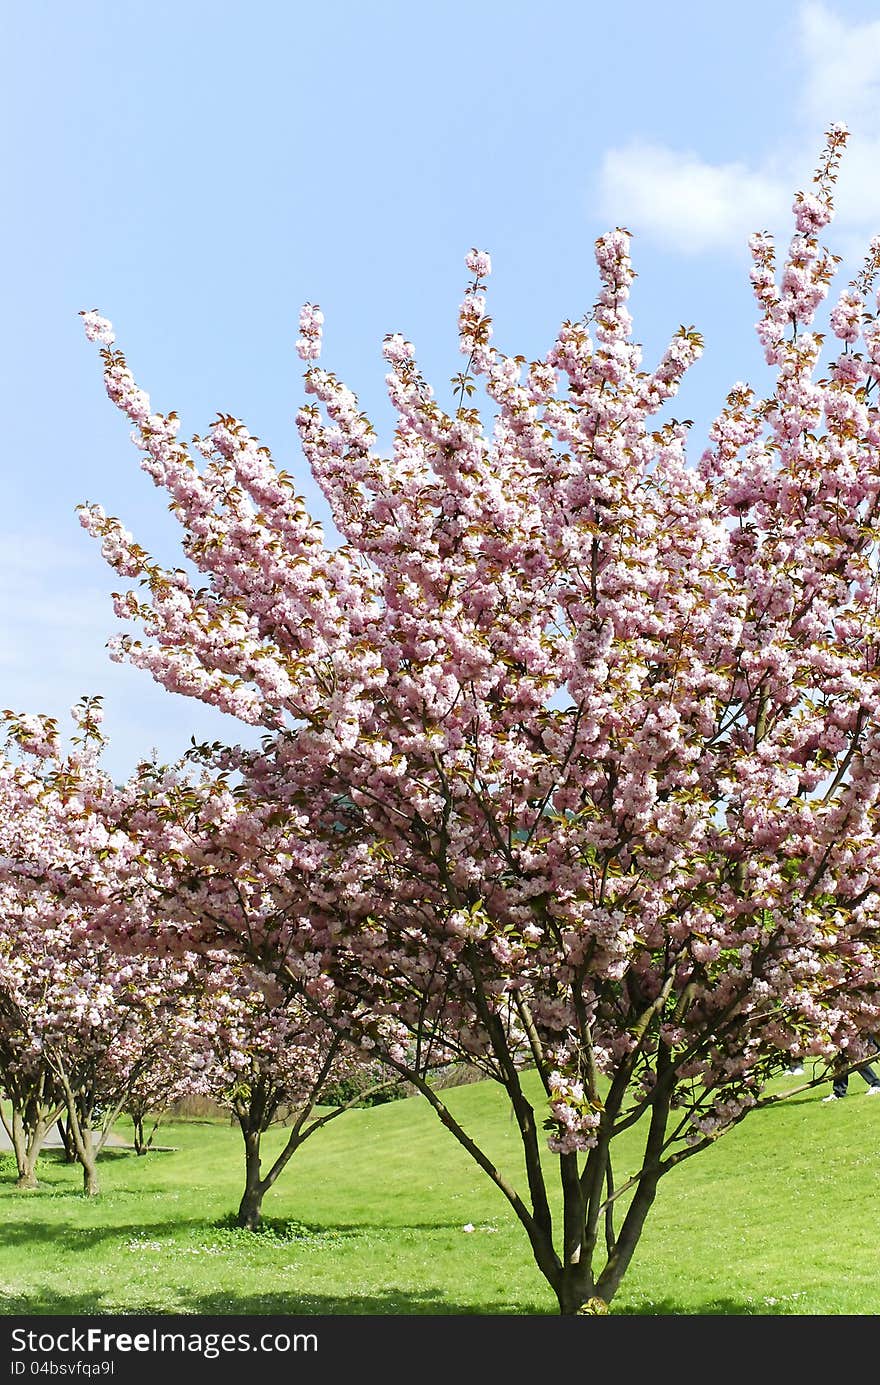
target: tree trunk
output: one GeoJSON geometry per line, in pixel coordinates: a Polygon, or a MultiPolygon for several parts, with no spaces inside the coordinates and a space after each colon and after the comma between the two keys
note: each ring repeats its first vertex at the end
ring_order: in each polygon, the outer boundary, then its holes
{"type": "Polygon", "coordinates": [[[19,1111],[13,1107],[11,1136],[18,1174],[16,1187],[21,1190],[34,1189],[37,1185],[35,1173],[36,1154],[30,1159],[27,1139],[23,1122],[19,1111]]]}
{"type": "MultiPolygon", "coordinates": [[[[92,1157],[80,1159],[83,1169],[83,1192],[85,1196],[90,1197],[98,1196],[100,1192],[100,1185],[98,1177],[96,1160],[92,1157]]],[[[89,1144],[91,1144],[90,1133],[89,1135],[89,1144]]]]}
{"type": "Polygon", "coordinates": [[[607,1302],[596,1295],[590,1272],[578,1266],[569,1266],[561,1271],[554,1286],[561,1316],[607,1313],[608,1309],[607,1302]]]}
{"type": "MultiPolygon", "coordinates": [[[[566,1243],[561,1264],[556,1260],[557,1269],[552,1269],[553,1252],[552,1237],[547,1235],[541,1258],[537,1262],[552,1286],[556,1295],[561,1316],[571,1316],[584,1312],[607,1311],[607,1306],[598,1307],[599,1301],[595,1297],[595,1285],[591,1255],[588,1250],[588,1240],[584,1223],[585,1207],[574,1180],[567,1179],[563,1170],[565,1237],[566,1243]]],[[[561,1164],[569,1163],[576,1173],[577,1169],[576,1156],[561,1156],[561,1164]]]]}
{"type": "Polygon", "coordinates": [[[247,1186],[240,1203],[237,1216],[237,1222],[240,1227],[254,1231],[261,1225],[261,1210],[264,1191],[262,1185],[258,1184],[253,1186],[247,1186]]]}
{"type": "Polygon", "coordinates": [[[148,1149],[144,1133],[144,1121],[143,1116],[133,1115],[132,1117],[134,1133],[133,1138],[134,1148],[137,1156],[145,1156],[148,1149]]]}
{"type": "Polygon", "coordinates": [[[266,1189],[261,1177],[261,1164],[260,1153],[261,1131],[244,1130],[246,1177],[245,1188],[238,1211],[237,1222],[240,1227],[254,1231],[260,1226],[262,1201],[266,1189]]]}
{"type": "Polygon", "coordinates": [[[75,1147],[77,1159],[83,1169],[83,1194],[88,1197],[98,1196],[100,1190],[96,1156],[88,1112],[81,1113],[78,1107],[75,1095],[64,1067],[59,1063],[55,1070],[65,1096],[68,1115],[68,1125],[75,1147]]]}
{"type": "Polygon", "coordinates": [[[38,1118],[33,1125],[27,1124],[18,1109],[14,1108],[12,1115],[12,1127],[11,1134],[18,1175],[15,1188],[24,1191],[33,1190],[39,1186],[35,1171],[38,1157],[51,1124],[51,1119],[43,1120],[38,1118]]]}
{"type": "Polygon", "coordinates": [[[15,1145],[15,1155],[18,1174],[15,1187],[22,1191],[32,1190],[38,1188],[38,1182],[35,1171],[40,1146],[34,1141],[26,1142],[15,1145]]]}
{"type": "Polygon", "coordinates": [[[606,1265],[596,1282],[596,1293],[609,1304],[617,1291],[641,1237],[645,1221],[655,1199],[661,1170],[661,1159],[671,1100],[671,1081],[664,1080],[662,1060],[658,1060],[659,1079],[655,1087],[648,1135],[645,1148],[642,1170],[614,1246],[610,1249],[606,1265]]]}
{"type": "Polygon", "coordinates": [[[57,1127],[62,1140],[62,1144],[65,1155],[65,1162],[70,1163],[76,1163],[76,1151],[70,1130],[69,1121],[59,1118],[57,1122],[57,1127]]]}
{"type": "Polygon", "coordinates": [[[596,1283],[597,1292],[607,1303],[612,1300],[625,1274],[641,1236],[645,1220],[656,1196],[658,1175],[655,1169],[640,1179],[623,1223],[616,1245],[596,1283]]]}
{"type": "Polygon", "coordinates": [[[134,1129],[133,1145],[137,1156],[144,1156],[152,1149],[155,1136],[161,1124],[164,1114],[164,1110],[154,1117],[150,1135],[145,1136],[145,1122],[148,1117],[149,1113],[145,1111],[138,1116],[132,1110],[130,1113],[134,1129]]]}
{"type": "Polygon", "coordinates": [[[100,1187],[97,1169],[97,1158],[91,1125],[87,1118],[82,1118],[73,1128],[74,1137],[76,1141],[77,1158],[83,1168],[83,1196],[94,1197],[100,1193],[100,1187]]]}

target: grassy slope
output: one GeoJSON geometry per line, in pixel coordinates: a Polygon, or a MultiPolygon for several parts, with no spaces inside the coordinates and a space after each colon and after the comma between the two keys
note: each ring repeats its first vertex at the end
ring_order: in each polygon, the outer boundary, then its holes
{"type": "MultiPolygon", "coordinates": [[[[555,1303],[533,1264],[525,1235],[504,1201],[419,1098],[343,1115],[302,1148],[264,1204],[270,1230],[256,1236],[223,1225],[241,1192],[241,1142],[238,1130],[224,1124],[182,1123],[162,1130],[162,1142],[178,1148],[139,1159],[125,1150],[102,1155],[103,1197],[91,1204],[81,1199],[79,1173],[50,1152],[41,1158],[39,1191],[24,1195],[13,1190],[11,1156],[0,1156],[0,1300],[3,1313],[43,1313],[542,1314],[555,1312],[555,1303]]],[[[735,1132],[664,1179],[639,1251],[612,1311],[627,1314],[875,1314],[880,1263],[880,1187],[876,1169],[880,1099],[866,1100],[862,1080],[854,1076],[846,1102],[821,1105],[827,1087],[748,1118],[735,1132]]],[[[487,1083],[448,1092],[457,1115],[481,1138],[500,1165],[515,1174],[519,1166],[518,1142],[500,1095],[487,1083]]]]}

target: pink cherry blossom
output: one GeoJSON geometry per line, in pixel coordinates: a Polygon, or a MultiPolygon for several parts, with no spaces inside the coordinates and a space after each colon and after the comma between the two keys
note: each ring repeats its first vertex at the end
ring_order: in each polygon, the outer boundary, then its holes
{"type": "MultiPolygon", "coordinates": [[[[201,586],[150,559],[116,518],[87,505],[81,519],[130,588],[117,596],[117,612],[142,626],[117,652],[161,683],[266,729],[261,749],[204,749],[196,779],[142,781],[138,794],[139,876],[156,890],[152,924],[182,951],[222,948],[273,972],[286,992],[342,1040],[378,1058],[420,1092],[512,1206],[564,1313],[616,1294],[663,1176],[771,1100],[765,1084],[798,1056],[818,1083],[842,1049],[856,1062],[879,1023],[880,605],[877,599],[877,517],[880,510],[880,340],[867,308],[877,254],[831,312],[844,349],[823,368],[823,308],[837,265],[823,243],[846,130],[832,125],[811,188],[796,198],[794,232],[783,256],[763,231],[750,240],[758,341],[774,377],[768,391],[735,382],[701,452],[689,457],[690,423],[667,412],[703,345],[697,328],[682,323],[658,363],[645,366],[630,316],[631,234],[619,226],[595,242],[598,288],[591,307],[563,322],[545,354],[533,362],[496,346],[483,283],[489,257],[471,250],[458,330],[466,366],[447,391],[432,390],[403,334],[386,337],[387,389],[397,422],[385,448],[352,391],[328,370],[309,364],[296,427],[342,542],[328,543],[290,478],[240,421],[224,415],[189,448],[149,404],[119,351],[102,350],[107,392],[131,423],[145,471],[168,495],[201,586]],[[525,1178],[507,1177],[459,1121],[430,1079],[437,1064],[464,1062],[504,1088],[521,1143],[525,1178]],[[531,1068],[544,1094],[537,1110],[520,1075],[531,1068]]],[[[136,930],[111,896],[93,914],[94,927],[136,930]]]]}

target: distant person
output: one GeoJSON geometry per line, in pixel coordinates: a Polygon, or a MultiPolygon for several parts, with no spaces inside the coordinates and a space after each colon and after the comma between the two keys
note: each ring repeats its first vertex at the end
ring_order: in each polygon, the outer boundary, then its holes
{"type": "MultiPolygon", "coordinates": [[[[866,1062],[854,1069],[864,1080],[869,1088],[866,1095],[870,1096],[880,1094],[880,1077],[872,1066],[866,1062]]],[[[843,1072],[834,1077],[831,1094],[821,1100],[826,1103],[842,1099],[847,1096],[849,1072],[843,1072]]],[[[842,1063],[846,1061],[846,1056],[842,1051],[838,1056],[838,1061],[842,1063]]],[[[880,1048],[876,1040],[872,1040],[873,1048],[880,1048]]]]}

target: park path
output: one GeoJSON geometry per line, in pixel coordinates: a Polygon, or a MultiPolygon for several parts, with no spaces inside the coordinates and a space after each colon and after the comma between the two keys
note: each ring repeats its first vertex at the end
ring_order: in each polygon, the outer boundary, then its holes
{"type": "MultiPolygon", "coordinates": [[[[44,1148],[57,1148],[61,1146],[61,1138],[57,1126],[53,1125],[44,1143],[44,1148]]],[[[111,1132],[106,1144],[115,1148],[132,1148],[131,1143],[115,1133],[111,1132]]],[[[11,1142],[5,1129],[0,1122],[0,1152],[6,1152],[12,1150],[11,1142]]]]}

